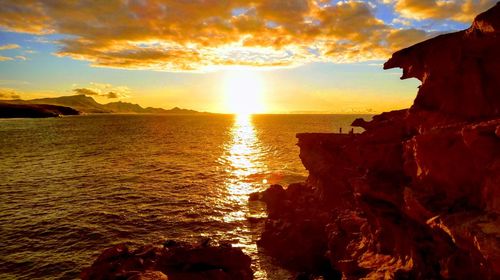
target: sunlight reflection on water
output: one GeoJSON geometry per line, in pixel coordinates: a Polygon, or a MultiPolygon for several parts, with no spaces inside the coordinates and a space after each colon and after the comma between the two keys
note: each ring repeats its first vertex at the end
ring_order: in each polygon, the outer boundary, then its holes
{"type": "Polygon", "coordinates": [[[260,218],[265,217],[264,208],[260,205],[249,205],[248,198],[249,194],[265,189],[267,181],[265,175],[268,168],[264,161],[262,148],[253,125],[251,115],[244,114],[235,116],[234,124],[231,130],[231,141],[225,146],[224,161],[228,163],[227,170],[229,174],[225,183],[229,195],[225,199],[231,203],[240,206],[236,208],[241,210],[226,213],[224,217],[224,222],[244,222],[233,231],[241,238],[238,242],[233,243],[233,246],[240,247],[248,254],[252,257],[255,274],[255,279],[267,279],[268,276],[265,270],[261,266],[261,262],[256,242],[260,231],[257,226],[253,226],[245,222],[248,217],[260,218]]]}
{"type": "Polygon", "coordinates": [[[263,175],[267,168],[262,156],[261,146],[256,136],[255,130],[252,123],[251,115],[236,115],[235,122],[231,132],[232,136],[232,142],[226,148],[228,151],[226,160],[230,163],[229,170],[230,175],[226,183],[230,195],[229,199],[233,200],[236,203],[247,203],[247,197],[250,193],[261,190],[254,184],[255,180],[249,180],[263,175]]]}

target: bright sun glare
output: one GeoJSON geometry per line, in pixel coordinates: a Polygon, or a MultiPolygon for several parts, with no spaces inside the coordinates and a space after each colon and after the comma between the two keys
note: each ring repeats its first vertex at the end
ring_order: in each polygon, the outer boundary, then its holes
{"type": "Polygon", "coordinates": [[[261,113],[264,111],[263,92],[263,82],[259,72],[243,70],[234,70],[226,73],[225,78],[224,85],[226,108],[228,112],[236,114],[246,114],[261,113]]]}

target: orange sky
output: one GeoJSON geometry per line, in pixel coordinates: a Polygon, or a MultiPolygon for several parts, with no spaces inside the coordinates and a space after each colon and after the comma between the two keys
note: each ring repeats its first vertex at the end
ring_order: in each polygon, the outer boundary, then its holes
{"type": "Polygon", "coordinates": [[[411,104],[416,91],[417,81],[399,82],[395,71],[383,73],[380,66],[394,51],[438,34],[467,27],[473,16],[495,4],[493,0],[436,1],[390,0],[356,1],[297,0],[263,0],[257,1],[235,0],[204,0],[182,1],[174,0],[82,1],[4,0],[0,12],[0,98],[51,96],[85,93],[104,102],[120,100],[138,103],[145,106],[180,106],[209,111],[230,112],[239,106],[232,95],[255,107],[253,111],[266,112],[310,111],[333,112],[375,112],[406,107],[411,104]],[[256,84],[260,85],[258,90],[249,88],[256,84]]]}

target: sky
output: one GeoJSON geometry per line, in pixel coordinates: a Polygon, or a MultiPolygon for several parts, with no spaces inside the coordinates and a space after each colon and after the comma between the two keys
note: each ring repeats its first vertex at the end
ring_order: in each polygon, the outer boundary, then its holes
{"type": "Polygon", "coordinates": [[[381,66],[393,52],[437,35],[467,28],[477,14],[493,6],[496,0],[383,0],[361,1],[295,0],[118,0],[100,1],[0,0],[0,99],[52,97],[84,93],[102,103],[120,101],[137,103],[143,106],[170,108],[175,106],[203,111],[226,113],[237,113],[247,110],[251,113],[279,113],[302,112],[335,113],[375,113],[409,107],[413,101],[419,84],[417,80],[400,80],[401,70],[384,71],[381,66]]]}

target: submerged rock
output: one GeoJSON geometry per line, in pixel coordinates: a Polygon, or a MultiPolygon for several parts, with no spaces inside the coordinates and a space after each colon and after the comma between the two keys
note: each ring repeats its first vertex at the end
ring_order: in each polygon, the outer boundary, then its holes
{"type": "Polygon", "coordinates": [[[205,241],[195,245],[172,241],[168,241],[161,245],[148,245],[132,250],[125,244],[119,244],[105,250],[101,254],[92,265],[84,270],[81,275],[81,279],[127,279],[170,280],[207,279],[220,280],[239,279],[244,280],[253,278],[253,273],[250,266],[251,259],[238,248],[233,248],[229,245],[212,246],[205,241]]]}
{"type": "Polygon", "coordinates": [[[500,279],[500,51],[500,4],[478,16],[468,30],[439,36],[395,53],[383,68],[403,67],[403,78],[415,77],[423,81],[412,108],[380,114],[369,121],[358,119],[352,124],[366,129],[362,134],[322,134],[316,133],[298,134],[300,158],[310,174],[306,182],[283,187],[275,186],[252,198],[266,201],[269,215],[259,245],[284,265],[306,275],[321,275],[328,279],[500,279]]]}

